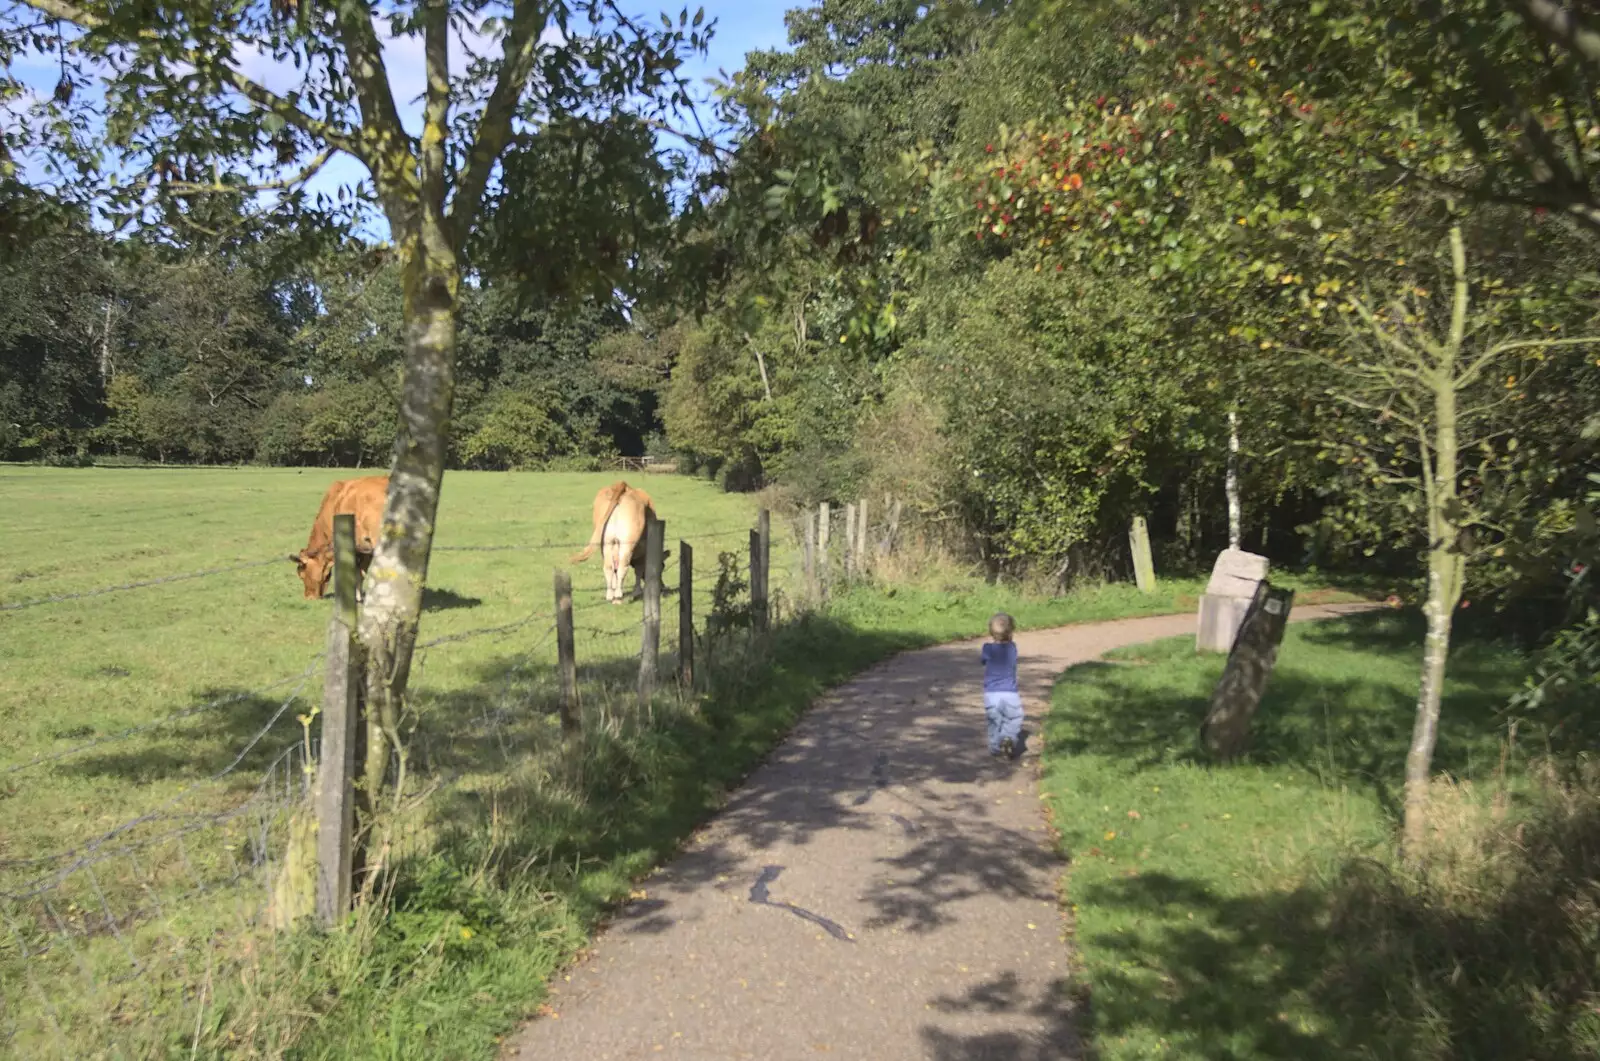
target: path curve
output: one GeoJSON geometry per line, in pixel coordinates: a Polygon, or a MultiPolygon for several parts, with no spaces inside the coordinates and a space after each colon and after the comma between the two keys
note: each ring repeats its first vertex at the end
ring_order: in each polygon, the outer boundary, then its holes
{"type": "MultiPolygon", "coordinates": [[[[646,896],[621,909],[588,955],[554,983],[548,1012],[507,1038],[503,1056],[528,1061],[617,1061],[669,1057],[709,1061],[791,1061],[831,1057],[880,1061],[1040,1061],[1082,1057],[1067,996],[1068,950],[1056,895],[1062,863],[1052,850],[1039,802],[1036,736],[1018,763],[990,759],[985,744],[977,641],[965,641],[901,654],[870,668],[822,698],[677,858],[640,885],[646,896]]],[[[1056,675],[1116,647],[1194,632],[1192,614],[1130,619],[1018,633],[1028,733],[1035,734],[1056,675]]],[[[1350,604],[1294,607],[1290,621],[1326,618],[1373,607],[1350,604]]]]}

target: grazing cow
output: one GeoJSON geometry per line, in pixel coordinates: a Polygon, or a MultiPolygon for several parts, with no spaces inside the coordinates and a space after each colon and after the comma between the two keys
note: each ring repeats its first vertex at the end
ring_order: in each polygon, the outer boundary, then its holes
{"type": "Polygon", "coordinates": [[[305,600],[315,600],[324,595],[332,576],[333,566],[333,516],[347,514],[354,514],[358,576],[364,578],[380,535],[389,476],[373,476],[358,479],[338,481],[329,486],[324,496],[305,548],[298,554],[290,554],[288,559],[297,564],[298,573],[303,582],[305,600]]]}
{"type": "Polygon", "coordinates": [[[622,480],[597,492],[593,508],[593,532],[586,548],[569,559],[575,564],[586,560],[597,548],[601,548],[607,586],[606,600],[621,604],[624,567],[632,566],[636,577],[635,595],[641,595],[644,575],[646,516],[655,517],[652,501],[643,490],[630,487],[622,480]]]}

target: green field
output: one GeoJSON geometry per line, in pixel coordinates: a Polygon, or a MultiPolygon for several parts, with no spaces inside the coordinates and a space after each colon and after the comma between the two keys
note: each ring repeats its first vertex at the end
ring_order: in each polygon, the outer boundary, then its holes
{"type": "MultiPolygon", "coordinates": [[[[307,602],[287,560],[226,574],[0,613],[0,707],[13,738],[0,753],[0,891],[35,893],[0,903],[0,1049],[24,1057],[490,1058],[498,1037],[538,1005],[546,981],[581,949],[605,911],[682,841],[827,687],[896,651],[981,633],[989,614],[1004,608],[1026,628],[1192,609],[1198,583],[1166,580],[1154,595],[1125,586],[1090,587],[1061,598],[1031,598],[936,565],[910,581],[838,589],[827,609],[783,623],[766,640],[734,636],[703,647],[703,693],[686,710],[668,693],[646,719],[633,708],[639,605],[606,606],[597,562],[574,568],[585,718],[582,738],[564,741],[552,716],[551,571],[587,539],[591,496],[611,475],[452,473],[447,477],[422,639],[468,635],[420,653],[413,676],[410,804],[381,895],[335,934],[265,932],[260,917],[298,791],[299,716],[320,697],[320,676],[259,692],[263,684],[302,674],[321,648],[330,605],[307,602]],[[101,861],[79,866],[86,843],[143,814],[151,817],[89,852],[101,861]],[[460,551],[455,546],[517,546],[501,551],[460,551]],[[266,809],[229,818],[231,807],[266,809]]],[[[0,580],[7,603],[279,556],[300,548],[332,470],[54,470],[0,467],[0,580]]],[[[668,526],[669,548],[685,538],[696,545],[696,613],[703,625],[721,548],[744,553],[755,502],[694,480],[661,476],[646,481],[668,526]]],[[[791,584],[795,553],[775,520],[774,584],[791,584]]],[[[673,644],[677,609],[668,598],[662,644],[673,644]]]]}
{"type": "MultiPolygon", "coordinates": [[[[260,857],[281,845],[282,815],[225,814],[241,806],[282,807],[300,782],[301,715],[321,697],[315,658],[323,646],[330,605],[305,601],[294,567],[287,559],[228,573],[0,612],[0,715],[9,737],[0,753],[0,890],[40,893],[10,910],[14,930],[38,946],[64,936],[77,942],[97,984],[154,945],[131,929],[154,908],[177,904],[198,923],[238,924],[233,914],[259,907],[266,892],[260,857]],[[230,892],[243,910],[220,913],[214,886],[243,878],[230,892]],[[107,833],[140,815],[149,818],[103,842],[107,833]],[[84,855],[104,859],[67,874],[84,855]]],[[[421,636],[424,641],[460,637],[420,652],[414,668],[412,745],[419,783],[446,778],[461,792],[549,731],[552,574],[589,536],[592,498],[615,474],[453,473],[446,478],[421,636]],[[463,547],[514,546],[492,552],[463,547]]],[[[0,605],[286,556],[302,547],[326,484],[357,473],[333,469],[48,469],[0,467],[0,605]]],[[[653,496],[675,551],[680,538],[696,545],[697,615],[707,612],[720,549],[746,554],[754,502],[690,478],[635,477],[653,496]]],[[[605,605],[598,555],[573,568],[578,652],[588,703],[603,711],[630,687],[639,649],[639,604],[605,605]]],[[[671,666],[678,610],[671,597],[663,609],[663,668],[671,666]]],[[[790,552],[782,540],[774,542],[774,582],[781,586],[790,552]]]]}
{"type": "Polygon", "coordinates": [[[1046,728],[1044,789],[1071,868],[1066,883],[1093,1041],[1105,1061],[1155,1057],[1275,1061],[1358,1058],[1578,1058],[1600,1051],[1600,955],[1594,941],[1600,849],[1592,802],[1529,777],[1529,756],[1552,750],[1525,726],[1515,747],[1509,745],[1505,706],[1528,664],[1522,654],[1491,643],[1463,641],[1452,656],[1435,768],[1452,779],[1438,781],[1427,872],[1420,877],[1395,863],[1393,845],[1420,660],[1421,623],[1413,613],[1379,614],[1290,627],[1254,729],[1253,755],[1236,765],[1212,767],[1198,753],[1196,732],[1223,661],[1194,655],[1192,638],[1136,646],[1071,670],[1057,686],[1046,728]]]}

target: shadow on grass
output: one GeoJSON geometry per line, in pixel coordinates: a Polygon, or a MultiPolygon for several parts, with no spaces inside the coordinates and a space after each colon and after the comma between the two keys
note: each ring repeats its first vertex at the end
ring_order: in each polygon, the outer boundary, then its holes
{"type": "Polygon", "coordinates": [[[1170,1041],[1182,1056],[1247,1059],[1440,1058],[1561,1060],[1594,1057],[1600,1048],[1600,968],[1595,959],[1594,926],[1600,922],[1600,804],[1591,799],[1576,812],[1552,810],[1525,826],[1512,877],[1492,901],[1472,903],[1440,896],[1435,886],[1407,882],[1373,863],[1353,863],[1332,883],[1237,897],[1219,896],[1203,882],[1160,873],[1088,885],[1076,898],[1112,911],[1122,928],[1091,941],[1100,954],[1091,973],[1096,994],[1085,1031],[1102,1044],[1133,1036],[1139,1042],[1170,1041]]]}
{"type": "MultiPolygon", "coordinates": [[[[1397,791],[1415,717],[1415,682],[1420,660],[1420,631],[1404,613],[1376,613],[1293,627],[1252,726],[1247,762],[1304,768],[1327,784],[1371,788],[1388,815],[1399,817],[1397,791]],[[1296,641],[1315,646],[1337,646],[1369,655],[1371,667],[1360,666],[1360,656],[1338,676],[1296,667],[1296,641]]],[[[1068,756],[1089,752],[1119,759],[1135,771],[1178,762],[1210,767],[1196,737],[1226,660],[1218,654],[1194,664],[1193,653],[1168,648],[1143,659],[1096,661],[1073,668],[1073,681],[1090,695],[1057,705],[1051,718],[1060,722],[1051,744],[1068,756]],[[1146,684],[1139,681],[1141,667],[1154,664],[1161,674],[1146,684]]],[[[1485,645],[1451,657],[1445,711],[1450,725],[1441,727],[1434,770],[1458,776],[1478,775],[1497,764],[1504,733],[1502,712],[1513,686],[1504,657],[1485,645]]]]}
{"type": "Polygon", "coordinates": [[[422,608],[424,612],[434,612],[478,607],[483,603],[481,598],[458,594],[451,590],[444,588],[425,587],[423,591],[422,608]]]}
{"type": "Polygon", "coordinates": [[[125,784],[141,785],[170,780],[198,781],[227,771],[221,781],[230,790],[252,790],[261,782],[263,770],[300,736],[296,716],[319,696],[321,677],[314,674],[298,691],[292,686],[264,694],[225,688],[205,688],[193,697],[193,706],[216,705],[124,742],[109,743],[106,751],[85,753],[55,767],[60,773],[77,776],[113,778],[125,784]]]}

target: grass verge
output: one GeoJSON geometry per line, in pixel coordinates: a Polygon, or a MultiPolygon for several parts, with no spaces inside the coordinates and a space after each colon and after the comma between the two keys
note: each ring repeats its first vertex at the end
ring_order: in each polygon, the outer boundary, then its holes
{"type": "MultiPolygon", "coordinates": [[[[435,844],[428,865],[401,867],[389,919],[287,954],[278,971],[298,994],[328,998],[327,1013],[298,1031],[295,1055],[313,1058],[491,1057],[498,1038],[538,1007],[548,978],[578,954],[613,903],[626,898],[635,880],[666,858],[783,736],[812,699],[866,667],[897,652],[976,634],[995,610],[1008,609],[1029,627],[1174,611],[1198,585],[1175,584],[1152,596],[1119,586],[1096,588],[1057,599],[1029,599],[966,580],[883,591],[863,587],[836,595],[830,609],[782,626],[763,642],[731,640],[714,653],[708,693],[695,713],[661,709],[652,726],[610,725],[593,715],[583,744],[531,753],[490,789],[449,812],[463,821],[452,842],[435,844]],[[321,949],[362,951],[325,990],[306,992],[307,980],[338,966],[321,949]]],[[[216,1025],[221,1038],[245,1016],[242,1011],[216,1025]]]]}
{"type": "Polygon", "coordinates": [[[1427,869],[1407,872],[1391,856],[1403,762],[1411,724],[1421,637],[1414,615],[1385,613],[1290,627],[1257,722],[1251,760],[1222,768],[1198,759],[1196,732],[1223,660],[1195,655],[1189,638],[1134,647],[1069,671],[1057,686],[1045,728],[1044,791],[1070,865],[1066,883],[1092,1042],[1105,1060],[1148,1057],[1257,1059],[1594,1057],[1600,1045],[1600,790],[1589,780],[1544,775],[1507,743],[1502,708],[1527,664],[1510,649],[1483,644],[1462,645],[1453,659],[1445,703],[1427,869]]]}

